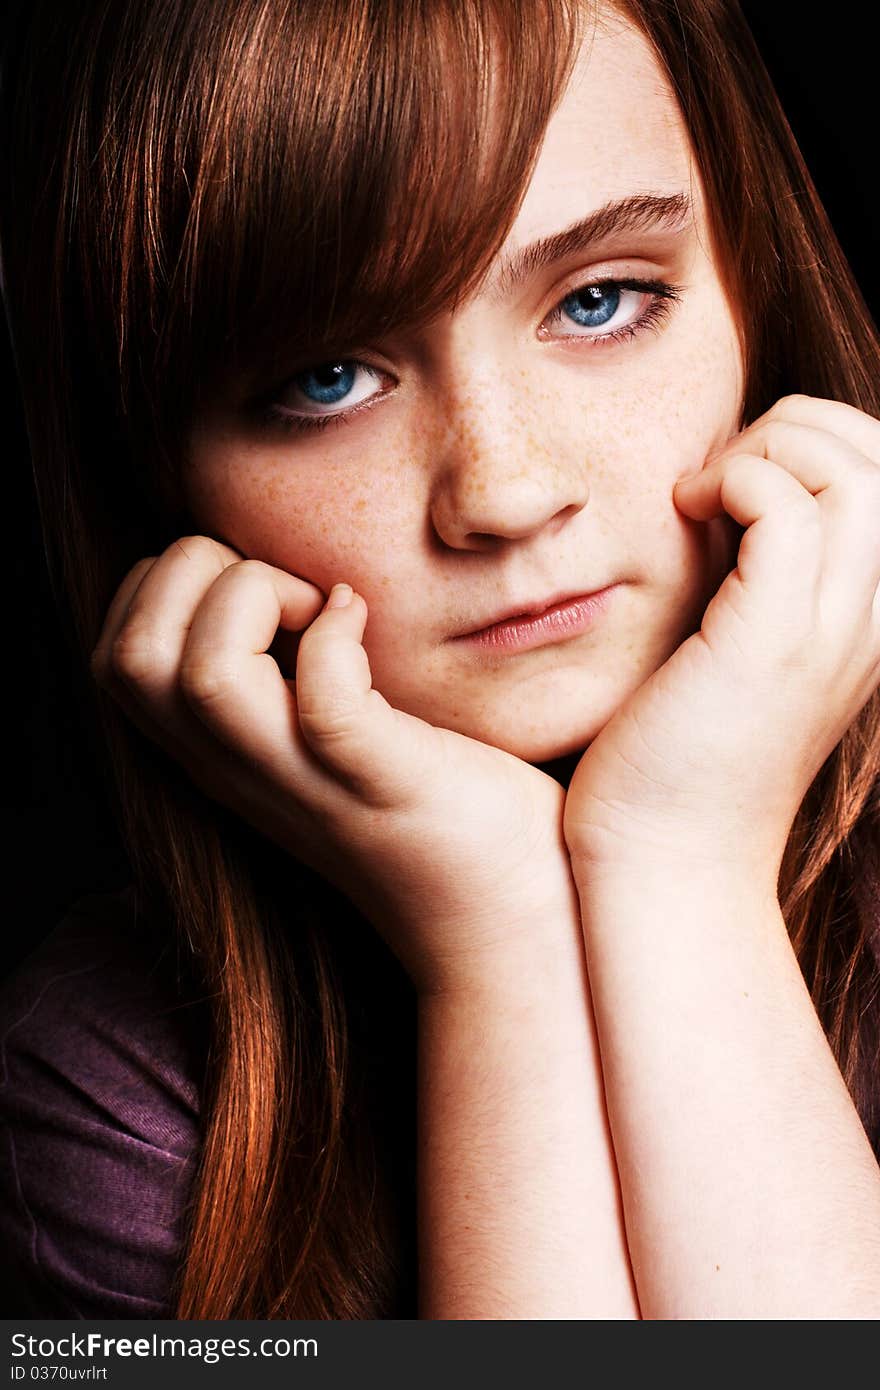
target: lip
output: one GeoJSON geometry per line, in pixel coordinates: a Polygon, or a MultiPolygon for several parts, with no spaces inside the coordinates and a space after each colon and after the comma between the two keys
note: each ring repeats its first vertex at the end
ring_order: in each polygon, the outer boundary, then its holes
{"type": "Polygon", "coordinates": [[[468,645],[492,649],[522,650],[572,638],[587,630],[602,612],[615,585],[609,585],[603,589],[586,593],[570,594],[537,603],[521,605],[482,628],[463,633],[455,639],[468,645]]]}

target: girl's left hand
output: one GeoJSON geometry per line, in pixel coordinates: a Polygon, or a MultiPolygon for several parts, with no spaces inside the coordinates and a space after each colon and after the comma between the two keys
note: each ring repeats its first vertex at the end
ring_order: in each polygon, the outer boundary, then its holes
{"type": "Polygon", "coordinates": [[[733,862],[774,889],[791,824],[811,782],[880,681],[880,422],[846,403],[789,395],[708,458],[701,472],[677,481],[673,500],[684,515],[703,522],[727,512],[744,528],[736,564],[704,611],[702,624],[616,713],[586,751],[571,780],[565,807],[565,835],[573,860],[608,866],[701,859],[710,863],[733,862]]]}

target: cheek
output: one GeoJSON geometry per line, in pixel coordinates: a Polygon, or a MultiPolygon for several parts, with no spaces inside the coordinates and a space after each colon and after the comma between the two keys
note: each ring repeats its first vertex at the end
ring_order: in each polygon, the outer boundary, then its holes
{"type": "MultiPolygon", "coordinates": [[[[738,341],[732,324],[728,322],[724,333],[717,333],[700,358],[694,355],[691,365],[692,392],[670,403],[670,441],[677,464],[672,482],[684,473],[703,469],[708,451],[724,444],[740,430],[744,377],[738,341]]],[[[700,601],[704,607],[724,578],[735,566],[743,528],[726,512],[706,522],[696,522],[680,513],[669,498],[679,526],[683,528],[697,553],[694,587],[701,591],[700,601]]]]}
{"type": "Polygon", "coordinates": [[[242,554],[297,574],[327,591],[333,583],[345,578],[367,594],[387,582],[399,552],[390,541],[411,529],[412,504],[401,487],[401,479],[343,458],[324,468],[286,456],[270,458],[241,455],[222,461],[213,453],[210,473],[194,474],[189,488],[190,506],[197,525],[210,534],[220,535],[242,554]]]}
{"type": "Polygon", "coordinates": [[[738,428],[742,402],[743,380],[738,347],[732,325],[724,321],[713,330],[709,322],[692,336],[690,348],[683,351],[655,386],[651,396],[656,405],[653,415],[653,428],[667,464],[668,477],[674,482],[681,474],[702,468],[709,450],[726,442],[738,428]]]}
{"type": "Polygon", "coordinates": [[[691,520],[676,508],[672,493],[677,478],[703,468],[708,451],[726,442],[740,427],[742,376],[738,343],[732,323],[716,316],[686,340],[677,342],[675,355],[658,360],[655,372],[630,393],[626,435],[622,433],[611,508],[617,513],[620,537],[629,536],[634,544],[636,565],[668,610],[671,623],[677,613],[685,630],[697,618],[735,563],[742,528],[727,514],[704,523],[691,520]]]}

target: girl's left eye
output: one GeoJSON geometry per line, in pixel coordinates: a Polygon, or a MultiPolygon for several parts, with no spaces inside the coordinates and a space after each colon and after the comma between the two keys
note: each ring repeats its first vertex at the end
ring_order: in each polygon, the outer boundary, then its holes
{"type": "MultiPolygon", "coordinates": [[[[681,298],[681,288],[662,281],[606,279],[571,290],[543,322],[541,337],[588,341],[598,348],[633,339],[646,329],[659,327],[681,298]],[[546,325],[561,325],[567,330],[560,335],[547,332],[546,325]]],[[[337,359],[307,368],[289,379],[282,391],[289,403],[273,400],[260,411],[264,422],[288,431],[311,431],[349,422],[387,392],[369,389],[372,382],[380,386],[387,373],[355,359],[337,359]],[[344,409],[327,409],[339,405],[344,409]]]]}
{"type": "Polygon", "coordinates": [[[566,330],[561,337],[579,339],[587,338],[602,344],[632,339],[645,329],[657,326],[670,314],[673,304],[681,299],[681,288],[662,281],[626,280],[603,280],[578,287],[568,293],[546,319],[545,324],[562,325],[566,330]],[[643,303],[640,311],[638,303],[641,299],[643,303]]]}

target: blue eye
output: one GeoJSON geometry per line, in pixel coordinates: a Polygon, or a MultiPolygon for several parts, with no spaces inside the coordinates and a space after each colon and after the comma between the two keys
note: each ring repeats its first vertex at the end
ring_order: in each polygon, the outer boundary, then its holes
{"type": "Polygon", "coordinates": [[[290,378],[279,401],[292,418],[297,417],[311,424],[339,418],[350,410],[383,393],[375,388],[381,386],[384,374],[377,369],[354,359],[341,359],[311,366],[290,378]],[[331,410],[340,405],[347,407],[345,412],[331,410]]]}
{"type": "Polygon", "coordinates": [[[621,295],[620,287],[615,284],[594,284],[584,286],[569,294],[562,302],[561,309],[570,316],[575,323],[587,327],[601,327],[613,317],[620,305],[621,295]]]}
{"type": "Polygon", "coordinates": [[[560,301],[545,322],[549,326],[564,331],[549,336],[576,341],[591,342],[596,348],[633,339],[644,329],[658,326],[680,296],[679,288],[660,281],[624,280],[607,279],[577,286],[560,301]]]}
{"type": "Polygon", "coordinates": [[[356,364],[348,362],[324,364],[301,373],[293,378],[293,383],[310,400],[317,404],[331,405],[340,403],[351,391],[356,377],[356,364]]]}

